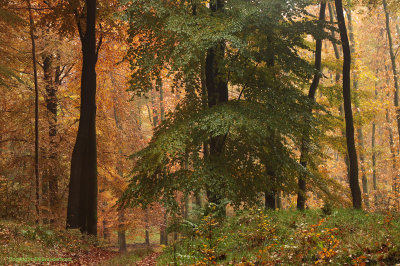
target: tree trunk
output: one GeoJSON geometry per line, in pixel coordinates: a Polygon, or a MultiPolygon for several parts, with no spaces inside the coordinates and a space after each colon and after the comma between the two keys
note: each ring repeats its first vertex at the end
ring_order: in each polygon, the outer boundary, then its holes
{"type": "MultiPolygon", "coordinates": [[[[126,240],[126,233],[125,224],[124,209],[119,209],[118,212],[118,237],[119,253],[123,253],[127,251],[126,240]]],[[[113,92],[115,93],[114,104],[114,118],[116,125],[117,130],[121,131],[117,133],[117,144],[120,158],[123,157],[123,152],[121,147],[121,143],[123,143],[123,139],[119,136],[122,136],[123,132],[122,124],[121,123],[118,115],[117,106],[117,89],[113,92]]],[[[123,179],[123,174],[122,163],[120,159],[117,159],[116,171],[122,181],[123,179]]]]}
{"type": "Polygon", "coordinates": [[[160,78],[159,77],[157,81],[160,93],[160,117],[161,121],[165,120],[165,114],[164,101],[163,103],[164,99],[164,94],[163,90],[162,79],[160,78]]]}
{"type": "MultiPolygon", "coordinates": [[[[168,209],[164,208],[163,213],[163,221],[161,225],[160,226],[160,245],[168,245],[168,234],[166,229],[168,221],[167,222],[168,215],[167,210],[168,209]]],[[[162,78],[158,76],[157,82],[157,86],[160,92],[159,96],[160,102],[160,116],[161,122],[165,120],[165,114],[164,99],[164,95],[162,78]]]]}
{"type": "Polygon", "coordinates": [[[387,109],[386,112],[386,121],[388,125],[389,139],[389,145],[392,157],[392,178],[393,182],[392,190],[395,191],[395,186],[396,174],[396,160],[395,149],[393,131],[391,125],[392,124],[389,113],[389,109],[387,109]]]}
{"type": "MultiPolygon", "coordinates": [[[[334,24],[334,15],[335,17],[331,3],[329,1],[328,6],[330,21],[331,22],[329,23],[334,24]]],[[[332,42],[332,43],[334,50],[335,57],[336,59],[340,59],[339,49],[338,48],[336,43],[334,42],[332,42]]],[[[334,29],[331,29],[331,33],[332,37],[335,37],[335,33],[334,29]]],[[[337,75],[341,75],[337,72],[337,75]]]]}
{"type": "Polygon", "coordinates": [[[396,116],[398,132],[398,133],[400,137],[400,116],[399,101],[398,97],[399,93],[399,85],[397,69],[396,61],[396,57],[394,52],[393,45],[392,36],[390,26],[390,18],[386,0],[382,0],[383,5],[385,14],[386,22],[386,30],[388,38],[390,57],[391,59],[393,76],[395,89],[394,94],[394,105],[396,109],[396,116]]]}
{"type": "Polygon", "coordinates": [[[146,209],[145,214],[145,243],[146,245],[150,245],[149,232],[149,211],[150,210],[146,209]]]}
{"type": "Polygon", "coordinates": [[[106,217],[104,214],[102,223],[103,229],[103,236],[104,240],[108,241],[110,236],[109,233],[108,222],[106,217]]]}
{"type": "MultiPolygon", "coordinates": [[[[359,154],[360,166],[361,170],[362,182],[363,192],[365,199],[365,206],[369,209],[369,198],[368,179],[366,173],[365,167],[364,146],[364,142],[362,126],[361,124],[357,129],[358,137],[359,149],[360,147],[359,154]]],[[[355,59],[355,42],[353,30],[352,19],[352,14],[350,9],[346,10],[348,21],[349,28],[350,46],[351,54],[355,59]]],[[[358,92],[358,76],[353,72],[353,87],[354,91],[358,92]]],[[[357,98],[355,101],[356,112],[360,115],[358,100],[357,98]]],[[[352,1],[348,0],[349,5],[350,7],[352,1]]]]}
{"type": "MultiPolygon", "coordinates": [[[[276,197],[277,193],[276,186],[277,188],[276,179],[276,175],[274,170],[269,166],[267,162],[265,162],[265,165],[267,169],[267,180],[269,180],[271,185],[269,190],[267,189],[264,193],[264,199],[265,209],[269,209],[274,210],[277,208],[277,204],[276,197]]],[[[275,142],[275,137],[273,141],[275,142]]]]}
{"type": "MultiPolygon", "coordinates": [[[[376,124],[375,119],[372,124],[372,134],[371,139],[372,159],[372,176],[373,182],[374,198],[375,206],[377,202],[377,197],[376,193],[377,189],[377,182],[376,163],[376,149],[375,145],[376,131],[376,124]]],[[[377,89],[377,85],[375,82],[375,100],[377,100],[378,93],[377,89]]]]}
{"type": "MultiPolygon", "coordinates": [[[[386,26],[386,30],[388,38],[390,56],[392,65],[392,69],[395,89],[394,94],[394,104],[396,111],[396,116],[398,133],[400,137],[400,116],[399,101],[398,97],[399,93],[399,85],[397,69],[396,60],[396,56],[394,52],[393,45],[392,36],[390,26],[390,15],[388,9],[386,0],[382,1],[384,7],[386,26]]],[[[396,172],[394,171],[392,190],[397,193],[399,192],[398,183],[398,178],[396,172]]],[[[391,143],[393,148],[392,152],[393,158],[393,168],[396,169],[395,162],[395,151],[393,139],[391,139],[391,143]]]]}
{"type": "MultiPolygon", "coordinates": [[[[225,75],[225,69],[220,65],[224,58],[225,48],[225,41],[220,41],[207,51],[205,66],[205,77],[209,107],[228,102],[228,90],[227,81],[225,75]]],[[[216,161],[223,155],[225,135],[222,135],[214,137],[210,137],[209,146],[210,144],[209,155],[210,162],[216,161]]],[[[220,205],[223,196],[221,195],[222,187],[218,180],[213,180],[213,187],[207,187],[207,195],[209,202],[220,205]]],[[[210,8],[212,12],[223,11],[223,0],[218,0],[214,3],[210,3],[210,8]]]]}
{"type": "MultiPolygon", "coordinates": [[[[308,98],[313,101],[315,101],[315,94],[318,87],[321,74],[321,69],[322,39],[316,39],[315,64],[314,66],[315,70],[315,74],[309,89],[308,98]]],[[[305,176],[300,175],[298,182],[298,186],[299,190],[297,200],[297,210],[305,210],[306,194],[306,185],[305,176]]],[[[301,148],[300,163],[305,169],[307,166],[307,156],[309,149],[309,144],[310,140],[308,135],[306,132],[304,138],[301,148]]],[[[324,22],[325,18],[326,2],[322,1],[321,3],[319,17],[319,22],[324,22]]],[[[312,110],[310,107],[310,112],[312,115],[312,110]]]]}
{"type": "Polygon", "coordinates": [[[45,53],[43,56],[43,67],[46,95],[46,105],[48,116],[48,128],[49,140],[48,165],[46,173],[46,180],[48,187],[48,200],[51,213],[50,223],[54,224],[56,220],[55,217],[57,212],[58,200],[58,182],[56,170],[58,162],[57,147],[58,147],[57,140],[57,136],[58,132],[57,127],[57,112],[58,104],[57,93],[61,74],[59,65],[54,68],[54,59],[53,55],[49,53],[45,53]]]}
{"type": "Polygon", "coordinates": [[[275,210],[276,208],[275,194],[274,191],[266,191],[264,197],[265,195],[265,209],[275,210]]]}
{"type": "Polygon", "coordinates": [[[362,178],[362,181],[363,193],[365,197],[365,204],[366,208],[369,208],[369,184],[368,179],[366,173],[365,165],[364,148],[364,144],[362,127],[360,126],[357,131],[358,133],[358,137],[360,149],[360,155],[359,155],[362,178]]]}
{"type": "Polygon", "coordinates": [[[375,139],[376,129],[376,125],[375,120],[372,125],[372,134],[371,141],[372,155],[372,159],[373,183],[373,189],[376,190],[377,190],[377,183],[376,166],[376,154],[375,139]]]}
{"type": "Polygon", "coordinates": [[[30,34],[32,49],[33,74],[34,78],[35,94],[35,159],[34,163],[35,175],[35,201],[36,219],[36,223],[41,223],[41,212],[40,208],[41,202],[40,183],[39,168],[39,98],[38,79],[36,61],[36,49],[35,38],[34,34],[35,28],[31,6],[30,0],[27,0],[27,4],[29,12],[30,34]]]}
{"type": "Polygon", "coordinates": [[[351,102],[350,74],[351,58],[350,48],[349,43],[345,21],[343,13],[343,8],[341,0],[335,0],[335,3],[340,35],[341,39],[344,58],[343,63],[343,91],[344,107],[346,126],[346,138],[349,161],[349,180],[352,197],[353,204],[353,208],[361,209],[362,205],[362,201],[361,192],[359,185],[358,174],[358,164],[357,155],[354,138],[354,129],[351,102]]]}
{"type": "MultiPolygon", "coordinates": [[[[346,167],[346,171],[347,179],[350,180],[349,160],[347,152],[344,155],[344,162],[346,167]]],[[[334,17],[337,15],[334,12],[330,3],[328,3],[328,6],[330,18],[330,21],[333,25],[334,21],[334,17]]],[[[340,55],[339,50],[335,42],[332,42],[335,54],[335,58],[338,60],[340,59],[340,55]]],[[[340,72],[336,70],[335,79],[336,84],[338,84],[340,80],[340,72]]],[[[344,113],[342,105],[340,105],[339,108],[339,114],[344,117],[344,113]]],[[[335,34],[333,28],[331,31],[331,35],[334,39],[335,38],[335,34]]],[[[346,133],[342,129],[341,133],[344,138],[345,138],[346,133]]]]}
{"type": "Polygon", "coordinates": [[[122,209],[118,211],[118,219],[119,223],[118,228],[118,236],[119,252],[121,252],[122,253],[127,251],[126,240],[126,232],[124,224],[125,220],[124,214],[124,210],[122,209]]]}
{"type": "Polygon", "coordinates": [[[164,208],[163,213],[163,221],[160,227],[160,245],[168,245],[168,234],[166,230],[168,221],[168,215],[167,210],[168,209],[164,208]]]}
{"type": "Polygon", "coordinates": [[[93,235],[97,235],[97,161],[96,138],[96,128],[95,124],[96,116],[96,73],[95,68],[97,60],[99,47],[96,48],[95,19],[96,19],[96,0],[86,0],[86,20],[85,27],[82,28],[78,17],[78,24],[82,46],[82,52],[83,58],[81,84],[81,95],[80,118],[77,137],[72,156],[67,215],[67,228],[78,228],[83,232],[93,235]],[[81,31],[85,28],[85,32],[81,31]]]}

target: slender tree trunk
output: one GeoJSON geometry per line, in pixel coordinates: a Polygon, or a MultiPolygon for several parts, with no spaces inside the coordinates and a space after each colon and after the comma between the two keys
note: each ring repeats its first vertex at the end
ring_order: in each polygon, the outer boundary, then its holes
{"type": "Polygon", "coordinates": [[[278,209],[282,209],[282,191],[278,190],[276,194],[276,206],[278,209]]]}
{"type": "Polygon", "coordinates": [[[386,121],[388,125],[389,139],[389,145],[392,157],[392,176],[393,184],[392,188],[393,192],[395,189],[395,185],[394,187],[396,177],[395,172],[396,174],[396,160],[395,149],[394,140],[393,131],[391,126],[392,122],[390,118],[389,111],[389,109],[387,109],[386,112],[386,121]]]}
{"type": "MultiPolygon", "coordinates": [[[[109,233],[108,222],[105,212],[104,208],[102,211],[103,215],[103,219],[102,223],[103,229],[103,236],[104,240],[108,241],[110,236],[109,233]]],[[[106,206],[107,206],[107,204],[103,204],[106,206]]]]}
{"type": "Polygon", "coordinates": [[[41,212],[40,208],[41,202],[40,183],[39,168],[39,98],[38,79],[36,61],[36,48],[34,32],[35,32],[35,28],[30,0],[27,0],[27,4],[29,12],[30,32],[31,41],[32,47],[32,51],[33,71],[35,91],[35,160],[34,164],[35,172],[35,199],[36,219],[36,223],[41,223],[41,212]]]}
{"type": "Polygon", "coordinates": [[[97,235],[97,195],[98,191],[97,184],[97,161],[96,138],[96,127],[95,123],[96,117],[96,73],[95,68],[101,41],[96,49],[95,19],[96,21],[96,0],[86,0],[86,22],[84,27],[81,27],[80,18],[77,18],[82,46],[82,52],[83,58],[81,84],[81,97],[80,118],[77,137],[72,156],[67,215],[67,228],[78,228],[83,232],[93,235],[97,235]]]}
{"type": "MultiPolygon", "coordinates": [[[[385,14],[386,28],[388,39],[390,56],[392,65],[392,69],[394,82],[395,91],[394,92],[394,104],[396,111],[396,116],[398,132],[398,133],[400,137],[400,119],[399,98],[398,100],[399,94],[399,85],[397,68],[396,61],[396,56],[394,52],[392,37],[392,35],[390,27],[390,16],[386,0],[382,1],[385,14]]],[[[394,171],[392,190],[395,192],[399,192],[398,183],[398,178],[396,172],[394,171]]],[[[394,143],[392,139],[391,141],[393,148],[393,167],[395,170],[395,158],[394,156],[395,152],[394,143]]]]}
{"type": "MultiPolygon", "coordinates": [[[[377,203],[377,195],[376,193],[377,189],[377,185],[376,158],[376,146],[375,142],[376,134],[376,121],[374,120],[372,124],[372,134],[371,139],[372,159],[372,173],[373,183],[374,197],[375,207],[377,203]]],[[[377,100],[378,96],[377,85],[375,82],[375,100],[377,100]]]]}
{"type": "MultiPolygon", "coordinates": [[[[225,41],[220,41],[212,48],[208,49],[205,64],[205,78],[207,90],[208,102],[209,107],[228,102],[228,90],[227,81],[225,75],[225,71],[221,64],[224,58],[225,48],[225,41]]],[[[209,143],[210,147],[209,152],[209,158],[211,162],[217,161],[219,157],[223,156],[225,135],[219,135],[221,136],[211,137],[209,143]]],[[[223,196],[221,194],[222,188],[222,184],[220,184],[216,177],[213,177],[214,181],[210,182],[214,185],[207,188],[207,195],[209,202],[220,205],[223,196]]],[[[210,8],[214,14],[214,12],[221,12],[223,9],[224,1],[220,0],[216,0],[214,3],[210,3],[210,8]]]]}
{"type": "MultiPolygon", "coordinates": [[[[277,207],[276,197],[277,193],[276,173],[274,168],[268,163],[268,159],[264,163],[267,170],[266,173],[266,180],[268,180],[270,184],[270,188],[264,191],[264,203],[265,209],[275,210],[277,207]]],[[[275,64],[275,52],[272,45],[272,38],[269,34],[267,37],[266,62],[267,67],[273,67],[275,64]]],[[[276,132],[275,132],[270,136],[273,144],[277,143],[276,132]]]]}
{"type": "MultiPolygon", "coordinates": [[[[163,245],[168,245],[168,234],[166,229],[168,221],[168,215],[166,207],[165,207],[163,211],[163,221],[160,227],[160,244],[163,245]]],[[[159,90],[160,94],[159,93],[160,107],[160,116],[161,122],[165,120],[165,116],[164,97],[163,84],[162,77],[158,77],[157,80],[157,84],[156,84],[159,90]]]]}
{"type": "MultiPolygon", "coordinates": [[[[328,6],[330,22],[332,24],[334,24],[334,17],[335,17],[331,3],[329,1],[328,6]]],[[[336,43],[334,42],[332,42],[332,43],[334,50],[335,57],[336,59],[340,59],[339,49],[338,48],[336,43]]],[[[335,33],[334,29],[331,29],[331,33],[332,37],[335,37],[335,33]]],[[[336,72],[336,73],[340,75],[340,73],[336,72]]]]}
{"type": "MultiPolygon", "coordinates": [[[[349,181],[350,179],[349,160],[347,152],[344,155],[344,161],[346,168],[346,174],[349,181]]],[[[333,25],[334,21],[334,17],[337,15],[334,12],[330,3],[328,3],[328,6],[330,18],[330,21],[333,25]]],[[[340,55],[339,50],[336,43],[332,42],[335,54],[335,58],[338,60],[340,59],[340,55]]],[[[340,78],[340,72],[336,70],[335,79],[336,84],[339,84],[340,78]]],[[[339,108],[339,114],[344,117],[344,113],[342,105],[340,105],[339,108]]],[[[332,37],[335,38],[335,33],[333,29],[332,28],[331,33],[332,37]]],[[[341,133],[344,138],[346,137],[346,133],[342,129],[341,133]]]]}
{"type": "Polygon", "coordinates": [[[160,227],[160,244],[163,245],[168,245],[168,235],[166,229],[168,221],[168,215],[167,210],[168,209],[164,208],[163,213],[163,221],[160,227]]]}
{"type": "MultiPolygon", "coordinates": [[[[314,68],[315,66],[315,74],[309,89],[308,98],[314,102],[315,100],[315,94],[318,87],[321,75],[321,63],[322,57],[321,59],[322,49],[322,40],[317,38],[316,40],[315,63],[314,68]]],[[[299,178],[298,183],[299,190],[297,200],[297,209],[301,210],[305,210],[306,194],[306,185],[305,176],[301,175],[299,178]]],[[[308,134],[306,132],[301,148],[300,163],[305,169],[307,166],[307,158],[309,150],[309,144],[310,140],[308,134]]],[[[320,5],[319,21],[324,23],[325,19],[326,2],[322,1],[320,5]]],[[[312,114],[312,108],[309,109],[310,113],[312,114]]]]}
{"type": "Polygon", "coordinates": [[[45,53],[43,56],[43,68],[46,93],[46,105],[48,116],[48,122],[49,146],[48,159],[49,161],[46,173],[46,181],[48,184],[48,200],[51,213],[51,217],[50,221],[53,225],[55,221],[55,216],[57,212],[58,200],[58,182],[56,170],[58,162],[57,147],[57,137],[58,133],[57,126],[57,115],[58,101],[57,96],[58,86],[60,82],[60,68],[58,64],[55,68],[54,65],[54,59],[53,55],[49,53],[45,53]]]}
{"type": "Polygon", "coordinates": [[[145,216],[145,243],[146,245],[150,245],[149,226],[149,211],[150,210],[146,209],[145,216]]]}
{"type": "Polygon", "coordinates": [[[396,116],[398,131],[399,137],[400,135],[400,116],[399,101],[398,97],[399,93],[399,85],[397,68],[396,61],[396,57],[394,51],[392,37],[390,26],[390,15],[387,7],[387,3],[386,0],[382,0],[383,5],[385,14],[386,28],[386,30],[388,38],[390,57],[391,59],[393,76],[395,89],[394,96],[394,105],[396,109],[396,116]]]}
{"type": "Polygon", "coordinates": [[[371,139],[372,157],[372,168],[373,174],[373,189],[376,190],[377,190],[377,182],[376,165],[376,151],[375,142],[376,126],[376,122],[374,121],[372,125],[372,135],[371,139]]]}
{"type": "MultiPolygon", "coordinates": [[[[124,213],[124,209],[119,209],[118,212],[118,238],[119,252],[123,253],[127,251],[126,240],[125,218],[124,213]]],[[[115,92],[114,105],[114,118],[116,125],[117,130],[119,131],[117,134],[117,143],[120,159],[123,155],[123,151],[122,150],[121,143],[123,143],[123,139],[119,136],[123,136],[123,128],[118,115],[117,104],[117,92],[115,89],[114,94],[115,92]]],[[[123,177],[122,161],[119,159],[117,159],[116,171],[119,176],[122,181],[124,176],[123,177]]],[[[112,75],[111,78],[113,79],[112,75]]]]}
{"type": "MultiPolygon", "coordinates": [[[[189,217],[189,194],[185,192],[184,199],[183,214],[183,218],[186,219],[189,217]]],[[[185,156],[184,169],[187,170],[189,169],[188,158],[189,155],[186,151],[185,156]]]]}
{"type": "Polygon", "coordinates": [[[118,236],[119,252],[123,253],[127,251],[126,240],[126,232],[124,224],[125,220],[124,214],[124,210],[122,209],[118,211],[118,223],[119,221],[118,228],[118,236]]]}
{"type": "Polygon", "coordinates": [[[346,126],[346,135],[347,147],[349,159],[350,180],[349,180],[353,203],[353,208],[360,209],[362,208],[362,202],[361,191],[359,186],[358,173],[358,164],[357,155],[354,138],[354,130],[352,110],[351,103],[350,72],[351,60],[351,56],[350,49],[346,26],[344,17],[343,12],[342,0],[335,0],[335,3],[338,21],[340,35],[341,39],[344,58],[343,65],[343,91],[344,107],[346,126]]]}
{"type": "Polygon", "coordinates": [[[159,85],[158,83],[160,94],[160,117],[161,121],[164,121],[165,119],[165,115],[164,98],[164,93],[162,84],[162,80],[160,77],[158,80],[159,85]]]}
{"type": "Polygon", "coordinates": [[[360,153],[359,157],[360,161],[360,165],[362,177],[362,183],[363,191],[365,198],[365,204],[366,208],[369,208],[369,184],[366,172],[365,165],[364,148],[364,144],[362,127],[360,126],[357,130],[360,149],[359,153],[360,153]]]}
{"type": "MultiPolygon", "coordinates": [[[[202,55],[200,65],[201,68],[200,73],[201,91],[202,99],[202,103],[203,109],[207,109],[208,107],[208,97],[207,93],[206,76],[206,55],[202,55]]],[[[197,206],[201,208],[202,206],[202,190],[200,189],[200,190],[195,192],[196,204],[197,206]]],[[[207,140],[203,144],[203,158],[205,159],[209,157],[209,144],[207,140]]]]}
{"type": "MultiPolygon", "coordinates": [[[[369,198],[368,179],[366,173],[365,167],[364,146],[364,142],[362,126],[361,124],[357,129],[358,136],[359,150],[359,156],[361,172],[363,192],[365,197],[365,206],[369,209],[369,198]]],[[[351,55],[355,58],[355,40],[353,30],[352,17],[352,13],[350,9],[347,9],[346,12],[347,14],[349,30],[350,44],[351,55]]],[[[353,73],[353,89],[357,92],[359,88],[358,84],[358,77],[356,73],[353,73]]],[[[358,99],[356,99],[355,102],[356,112],[360,115],[358,99]]],[[[352,1],[348,0],[349,5],[350,7],[352,1]]]]}

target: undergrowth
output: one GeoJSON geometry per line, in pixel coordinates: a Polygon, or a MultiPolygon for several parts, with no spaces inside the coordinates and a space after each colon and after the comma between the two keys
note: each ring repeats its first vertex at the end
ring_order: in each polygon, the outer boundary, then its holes
{"type": "Polygon", "coordinates": [[[213,214],[205,215],[199,220],[184,221],[181,225],[180,229],[181,238],[170,246],[164,248],[164,252],[158,259],[158,265],[276,265],[309,265],[313,264],[356,265],[375,264],[392,265],[400,262],[400,224],[399,215],[389,213],[385,214],[368,213],[360,211],[340,209],[329,212],[319,210],[307,210],[303,212],[292,210],[264,211],[259,208],[246,211],[239,211],[233,217],[221,218],[213,214]]]}
{"type": "Polygon", "coordinates": [[[19,222],[0,220],[0,265],[4,265],[12,262],[13,259],[30,258],[58,258],[69,257],[78,252],[87,251],[96,244],[98,244],[96,238],[85,236],[84,238],[78,230],[53,230],[46,226],[31,225],[19,222]]]}

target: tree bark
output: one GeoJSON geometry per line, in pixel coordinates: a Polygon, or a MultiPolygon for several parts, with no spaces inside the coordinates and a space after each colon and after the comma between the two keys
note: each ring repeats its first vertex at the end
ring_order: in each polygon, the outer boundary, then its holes
{"type": "MultiPolygon", "coordinates": [[[[225,71],[221,64],[224,58],[225,48],[225,41],[220,41],[207,51],[205,66],[205,77],[209,107],[228,102],[228,89],[227,82],[224,71],[225,71]]],[[[215,161],[223,155],[224,147],[224,142],[225,136],[223,135],[214,137],[210,137],[209,144],[209,157],[210,161],[215,161]]],[[[207,187],[207,195],[209,202],[220,205],[223,196],[219,193],[222,189],[221,185],[218,180],[214,180],[213,187],[207,187]]],[[[213,13],[219,11],[223,10],[224,5],[222,0],[218,0],[214,3],[210,3],[210,8],[213,13]]]]}
{"type": "Polygon", "coordinates": [[[382,0],[383,5],[385,14],[386,30],[388,38],[390,57],[391,59],[393,76],[395,89],[394,96],[394,105],[396,109],[396,116],[398,132],[398,133],[400,137],[400,116],[399,101],[398,97],[399,93],[399,85],[397,67],[396,62],[396,58],[393,47],[392,35],[390,27],[390,15],[387,7],[387,3],[386,0],[382,0]]]}
{"type": "MultiPolygon", "coordinates": [[[[349,160],[347,152],[344,155],[344,161],[346,168],[346,174],[349,181],[350,179],[349,160]]],[[[330,21],[333,25],[334,21],[334,17],[337,15],[334,12],[330,3],[328,3],[328,7],[330,16],[330,21]]],[[[339,50],[335,42],[332,42],[335,54],[335,58],[338,60],[340,59],[340,55],[339,50]]],[[[335,79],[336,84],[338,84],[340,80],[340,72],[336,70],[335,79]]],[[[344,117],[344,113],[342,105],[340,105],[339,110],[339,114],[344,117]]],[[[333,28],[331,31],[331,35],[334,39],[335,38],[335,34],[333,28]]],[[[345,131],[341,130],[341,134],[345,139],[346,135],[345,131]]]]}
{"type": "Polygon", "coordinates": [[[372,125],[372,135],[371,139],[372,157],[372,162],[373,180],[373,189],[376,190],[377,190],[377,182],[376,165],[376,154],[375,139],[376,129],[376,125],[375,120],[372,125]]]}
{"type": "Polygon", "coordinates": [[[119,252],[122,253],[126,252],[127,251],[126,240],[126,232],[124,224],[125,220],[124,214],[124,210],[122,209],[118,211],[118,223],[119,221],[118,228],[118,238],[119,252]]]}
{"type": "MultiPolygon", "coordinates": [[[[118,212],[118,237],[119,253],[123,253],[127,251],[126,240],[126,235],[124,209],[119,209],[118,212]]],[[[117,104],[117,89],[113,92],[115,93],[114,104],[114,118],[116,125],[116,127],[119,132],[117,134],[117,143],[119,155],[119,158],[123,158],[123,153],[121,145],[122,142],[123,144],[123,139],[119,136],[122,136],[123,132],[122,124],[121,123],[118,115],[117,104]]],[[[123,179],[123,175],[122,162],[120,159],[117,159],[116,169],[117,173],[121,179],[122,181],[123,179]]]]}
{"type": "Polygon", "coordinates": [[[33,73],[35,90],[35,159],[34,163],[35,175],[35,201],[36,219],[36,223],[41,223],[41,212],[40,208],[41,202],[40,183],[39,168],[39,96],[38,79],[36,61],[36,49],[35,38],[34,34],[35,28],[33,17],[31,4],[30,0],[27,0],[27,4],[29,12],[30,35],[32,48],[31,53],[32,51],[33,73]]]}
{"type": "Polygon", "coordinates": [[[168,219],[168,215],[167,210],[168,209],[164,208],[163,213],[163,221],[160,227],[160,245],[168,245],[168,234],[166,229],[167,227],[168,219]]]}
{"type": "MultiPolygon", "coordinates": [[[[329,1],[328,6],[330,21],[330,22],[333,26],[334,22],[334,15],[335,17],[331,3],[329,1]]],[[[332,42],[332,43],[334,50],[335,57],[336,59],[340,59],[339,49],[338,48],[335,42],[332,42]]],[[[334,29],[331,29],[331,33],[332,37],[335,37],[335,33],[334,29]]],[[[339,74],[338,71],[337,74],[339,74]]]]}
{"type": "Polygon", "coordinates": [[[85,26],[81,28],[80,18],[77,18],[81,41],[83,58],[81,82],[81,95],[80,118],[77,137],[72,156],[67,215],[67,228],[79,228],[82,232],[97,236],[97,195],[98,191],[97,184],[97,161],[96,138],[96,128],[95,124],[96,116],[96,73],[95,68],[101,41],[96,48],[95,20],[96,22],[96,0],[86,0],[86,21],[85,26]],[[81,31],[85,28],[85,32],[81,31]]]}
{"type": "MultiPolygon", "coordinates": [[[[372,124],[372,134],[371,139],[372,159],[372,174],[373,182],[374,198],[375,206],[377,202],[377,193],[376,195],[377,187],[377,181],[376,156],[376,146],[375,142],[376,134],[376,121],[374,120],[372,124]]],[[[375,82],[375,99],[376,101],[378,97],[377,82],[375,82]]]]}
{"type": "Polygon", "coordinates": [[[353,114],[352,116],[351,97],[350,78],[351,56],[350,49],[346,26],[344,17],[343,12],[342,0],[335,0],[335,4],[339,28],[340,35],[342,44],[342,48],[344,57],[343,66],[343,91],[344,107],[346,126],[346,138],[349,161],[349,180],[351,192],[352,196],[353,208],[358,209],[362,209],[362,204],[361,191],[359,186],[358,173],[358,162],[356,149],[355,144],[354,135],[353,114]]]}
{"type": "Polygon", "coordinates": [[[149,226],[149,211],[150,210],[146,209],[145,214],[145,244],[149,246],[150,245],[149,226]]]}
{"type": "MultiPolygon", "coordinates": [[[[397,68],[396,61],[396,56],[394,52],[393,45],[392,35],[390,27],[390,16],[386,0],[383,0],[382,2],[385,14],[386,30],[388,38],[390,56],[392,65],[392,69],[395,89],[394,94],[394,104],[396,111],[396,115],[397,125],[399,137],[400,137],[400,116],[399,101],[398,97],[399,93],[399,85],[397,68]]],[[[398,177],[394,171],[392,190],[395,192],[399,192],[398,181],[398,177]]],[[[391,138],[391,146],[393,147],[392,151],[393,159],[393,168],[396,169],[395,162],[395,153],[394,142],[391,138]]]]}
{"type": "MultiPolygon", "coordinates": [[[[360,168],[361,168],[362,183],[363,191],[365,199],[365,206],[369,209],[369,196],[368,179],[366,173],[365,165],[364,148],[364,141],[362,125],[357,128],[358,141],[360,150],[359,151],[360,168]]],[[[352,14],[349,8],[346,13],[347,13],[348,22],[349,28],[350,46],[351,54],[354,59],[355,55],[355,41],[352,22],[352,14]]],[[[358,76],[353,72],[353,89],[358,92],[358,76]]],[[[359,108],[358,99],[356,99],[355,103],[356,111],[359,115],[360,113],[359,108]]],[[[350,6],[352,1],[348,0],[350,6]]]]}
{"type": "MultiPolygon", "coordinates": [[[[163,221],[161,225],[160,226],[160,244],[163,245],[168,245],[168,234],[166,229],[168,221],[168,215],[167,210],[168,209],[164,208],[163,213],[163,221]]],[[[158,77],[156,83],[156,85],[160,93],[159,95],[160,105],[160,118],[161,122],[165,120],[165,114],[164,99],[163,82],[162,77],[158,77]]]]}
{"type": "MultiPolygon", "coordinates": [[[[322,47],[322,40],[317,38],[316,40],[315,63],[314,67],[315,69],[315,74],[309,89],[308,97],[311,101],[315,102],[315,94],[318,87],[321,75],[322,47]]],[[[297,200],[297,210],[304,210],[306,201],[306,185],[305,176],[300,175],[298,182],[298,186],[299,190],[297,200]]],[[[301,146],[300,164],[305,168],[307,167],[307,155],[309,151],[309,147],[310,141],[309,137],[307,133],[305,133],[305,137],[301,146]]],[[[325,19],[326,2],[322,1],[320,5],[319,21],[324,23],[325,19]]],[[[312,109],[310,108],[309,112],[312,114],[312,109]]]]}
{"type": "Polygon", "coordinates": [[[57,116],[58,100],[57,95],[58,87],[60,84],[60,68],[58,64],[55,68],[54,57],[51,53],[45,53],[43,56],[43,68],[45,85],[46,95],[46,105],[48,116],[48,125],[49,145],[48,159],[49,161],[46,173],[46,180],[48,187],[48,200],[51,213],[50,223],[54,224],[56,219],[55,218],[57,212],[58,200],[58,182],[56,170],[58,161],[57,148],[58,147],[57,140],[58,131],[57,126],[57,116]]]}
{"type": "Polygon", "coordinates": [[[393,182],[392,190],[395,191],[395,186],[394,186],[396,178],[395,171],[396,173],[396,160],[395,149],[393,131],[391,126],[392,122],[389,113],[389,109],[386,109],[386,121],[388,125],[387,130],[388,128],[389,136],[389,145],[392,157],[392,178],[393,182]]]}

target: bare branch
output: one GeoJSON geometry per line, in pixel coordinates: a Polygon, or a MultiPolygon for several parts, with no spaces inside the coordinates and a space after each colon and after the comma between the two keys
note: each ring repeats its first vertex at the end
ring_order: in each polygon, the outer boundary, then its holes
{"type": "Polygon", "coordinates": [[[95,57],[96,55],[96,60],[97,62],[99,52],[103,41],[103,35],[102,30],[103,28],[101,22],[99,25],[101,32],[98,44],[97,45],[96,52],[95,57]]]}

